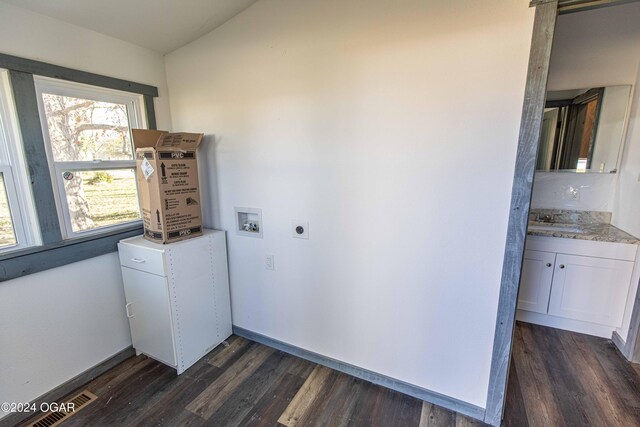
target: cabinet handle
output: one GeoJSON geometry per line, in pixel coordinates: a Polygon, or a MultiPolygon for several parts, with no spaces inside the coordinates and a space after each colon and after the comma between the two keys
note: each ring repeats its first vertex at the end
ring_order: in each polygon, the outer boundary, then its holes
{"type": "Polygon", "coordinates": [[[131,261],[137,263],[142,263],[146,262],[146,260],[137,258],[131,258],[131,261]]]}
{"type": "Polygon", "coordinates": [[[550,267],[553,265],[550,263],[546,263],[546,267],[550,267]]]}
{"type": "Polygon", "coordinates": [[[566,266],[562,264],[558,267],[561,269],[564,269],[565,267],[566,266]]]}
{"type": "Polygon", "coordinates": [[[125,308],[126,314],[128,318],[132,318],[135,316],[130,312],[130,308],[132,304],[133,303],[127,303],[125,306],[125,308]]]}

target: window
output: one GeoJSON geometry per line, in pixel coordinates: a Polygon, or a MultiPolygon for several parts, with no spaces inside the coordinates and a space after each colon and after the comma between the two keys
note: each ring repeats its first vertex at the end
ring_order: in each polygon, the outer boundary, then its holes
{"type": "Polygon", "coordinates": [[[16,211],[15,198],[10,204],[9,197],[14,197],[16,192],[13,186],[13,179],[8,167],[4,165],[0,167],[0,249],[6,249],[15,247],[18,243],[18,238],[23,234],[23,228],[17,225],[18,223],[16,216],[12,214],[16,211]],[[7,179],[9,182],[9,188],[10,192],[7,191],[7,179]]]}
{"type": "Polygon", "coordinates": [[[12,108],[11,92],[6,70],[0,70],[0,253],[24,248],[38,243],[38,228],[33,209],[33,203],[28,183],[25,163],[20,149],[19,136],[15,120],[15,112],[12,108]]]}
{"type": "Polygon", "coordinates": [[[0,282],[116,251],[119,240],[141,234],[143,230],[136,188],[134,156],[130,128],[156,128],[154,102],[159,90],[153,86],[63,67],[0,53],[0,282]]]}
{"type": "Polygon", "coordinates": [[[140,211],[138,202],[135,173],[135,162],[130,128],[146,128],[141,95],[41,77],[35,77],[35,84],[45,144],[63,237],[68,238],[103,232],[108,229],[121,228],[140,221],[140,211]]]}

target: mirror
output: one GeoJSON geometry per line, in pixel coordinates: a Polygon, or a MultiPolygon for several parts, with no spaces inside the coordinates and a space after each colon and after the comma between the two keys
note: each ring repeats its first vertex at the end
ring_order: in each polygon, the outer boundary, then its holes
{"type": "Polygon", "coordinates": [[[590,172],[601,173],[616,173],[629,102],[631,86],[625,85],[548,92],[544,113],[540,144],[536,167],[537,171],[560,171],[584,173],[590,172]]]}

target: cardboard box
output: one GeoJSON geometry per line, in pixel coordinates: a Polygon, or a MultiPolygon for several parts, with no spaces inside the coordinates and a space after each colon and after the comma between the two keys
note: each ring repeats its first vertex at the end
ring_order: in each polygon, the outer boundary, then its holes
{"type": "Polygon", "coordinates": [[[202,235],[202,222],[196,153],[196,149],[201,142],[203,134],[183,133],[170,133],[162,131],[133,129],[132,133],[134,145],[136,149],[136,172],[145,238],[157,243],[169,243],[202,235]]]}

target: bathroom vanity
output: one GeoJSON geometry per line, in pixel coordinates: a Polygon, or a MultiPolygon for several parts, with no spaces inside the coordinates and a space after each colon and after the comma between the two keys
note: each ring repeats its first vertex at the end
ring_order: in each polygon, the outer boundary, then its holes
{"type": "Polygon", "coordinates": [[[637,265],[639,240],[632,236],[610,225],[610,213],[570,211],[539,211],[532,212],[530,219],[518,301],[517,320],[609,338],[615,330],[626,338],[631,311],[637,288],[639,276],[637,265]]]}

